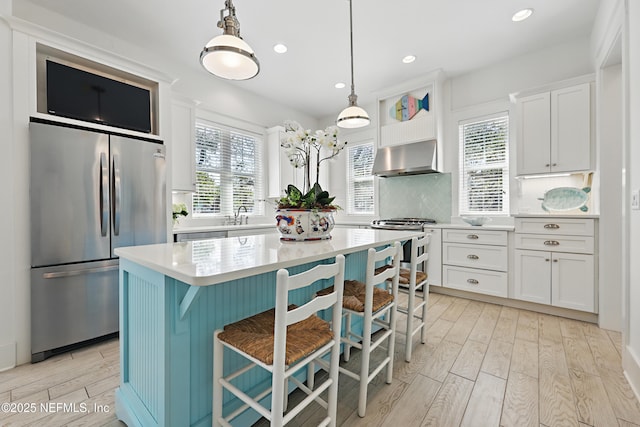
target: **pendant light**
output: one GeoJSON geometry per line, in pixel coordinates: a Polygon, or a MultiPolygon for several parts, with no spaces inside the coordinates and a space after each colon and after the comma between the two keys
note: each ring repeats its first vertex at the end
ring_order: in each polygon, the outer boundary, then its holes
{"type": "Polygon", "coordinates": [[[200,62],[207,71],[222,78],[232,80],[245,80],[255,77],[259,72],[260,66],[252,48],[240,37],[240,24],[236,17],[235,7],[230,0],[225,0],[225,8],[220,11],[220,19],[216,26],[223,29],[223,34],[217,36],[210,40],[204,48],[200,55],[200,62]],[[225,10],[229,13],[224,16],[225,10]]]}
{"type": "Polygon", "coordinates": [[[351,92],[348,98],[349,105],[340,113],[337,119],[337,126],[344,128],[357,128],[367,126],[370,122],[369,116],[365,110],[357,105],[357,96],[355,92],[353,64],[353,34],[352,11],[352,0],[349,0],[350,24],[351,62],[351,92]]]}

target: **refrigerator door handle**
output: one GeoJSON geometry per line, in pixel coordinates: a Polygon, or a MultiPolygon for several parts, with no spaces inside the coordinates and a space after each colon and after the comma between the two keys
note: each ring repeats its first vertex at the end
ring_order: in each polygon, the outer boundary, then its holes
{"type": "Polygon", "coordinates": [[[121,203],[121,171],[120,167],[119,156],[114,154],[113,157],[113,213],[114,235],[119,236],[121,211],[120,205],[121,203]]]}
{"type": "Polygon", "coordinates": [[[67,271],[44,273],[42,275],[42,279],[51,279],[69,277],[102,272],[117,270],[119,267],[117,264],[112,266],[94,268],[82,269],[67,271]]]}
{"type": "Polygon", "coordinates": [[[101,175],[100,184],[100,215],[101,235],[106,236],[108,232],[109,203],[108,199],[109,195],[108,186],[109,188],[109,174],[108,163],[106,157],[106,153],[100,153],[100,177],[101,175]]]}

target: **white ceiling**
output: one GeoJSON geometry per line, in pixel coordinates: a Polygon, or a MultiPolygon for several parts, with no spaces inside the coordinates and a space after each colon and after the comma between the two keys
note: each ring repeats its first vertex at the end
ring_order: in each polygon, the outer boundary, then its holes
{"type": "MultiPolygon", "coordinates": [[[[353,0],[354,52],[355,83],[360,105],[373,103],[376,92],[441,68],[448,76],[455,76],[483,66],[590,34],[600,0],[353,0]],[[518,23],[511,22],[512,14],[526,6],[536,11],[528,20],[518,23]],[[413,64],[402,64],[401,59],[408,54],[418,56],[413,64]]],[[[243,38],[253,47],[260,62],[262,72],[252,80],[231,83],[319,118],[336,114],[347,105],[350,84],[349,51],[349,4],[347,0],[234,0],[243,38]],[[283,56],[272,51],[275,43],[285,43],[289,49],[283,56]],[[345,89],[335,89],[334,84],[339,81],[346,83],[345,89]]],[[[222,32],[215,26],[225,0],[54,0],[29,0],[35,4],[155,52],[204,73],[199,63],[200,50],[212,37],[222,32]]]]}

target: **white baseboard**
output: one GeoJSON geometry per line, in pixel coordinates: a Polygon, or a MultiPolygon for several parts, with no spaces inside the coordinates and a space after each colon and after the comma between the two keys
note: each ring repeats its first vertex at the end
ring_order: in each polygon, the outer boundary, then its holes
{"type": "Polygon", "coordinates": [[[624,347],[623,362],[623,367],[625,376],[635,394],[637,399],[640,400],[640,359],[629,346],[624,347]]]}
{"type": "Polygon", "coordinates": [[[14,368],[16,365],[16,342],[6,344],[0,346],[0,372],[14,368]]]}

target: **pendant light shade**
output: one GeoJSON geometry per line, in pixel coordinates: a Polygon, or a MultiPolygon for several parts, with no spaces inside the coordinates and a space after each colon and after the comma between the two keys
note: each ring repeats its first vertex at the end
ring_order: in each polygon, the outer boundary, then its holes
{"type": "Polygon", "coordinates": [[[339,115],[336,122],[337,126],[344,128],[357,128],[369,125],[370,121],[369,117],[366,111],[357,105],[357,96],[355,93],[353,60],[353,34],[352,11],[352,0],[349,0],[350,22],[350,45],[351,67],[351,92],[348,98],[349,104],[339,115]]]}
{"type": "Polygon", "coordinates": [[[365,110],[357,105],[354,104],[347,107],[339,114],[337,121],[337,126],[344,128],[357,128],[367,126],[370,122],[369,116],[365,110]]]}
{"type": "Polygon", "coordinates": [[[225,0],[225,9],[220,10],[220,21],[218,21],[217,26],[223,29],[223,34],[215,37],[207,43],[200,55],[200,62],[207,71],[222,78],[232,80],[244,80],[252,78],[258,74],[260,69],[258,60],[255,56],[253,49],[240,37],[240,25],[236,17],[235,8],[230,0],[225,0]],[[228,11],[228,15],[224,16],[224,11],[228,11]]]}

